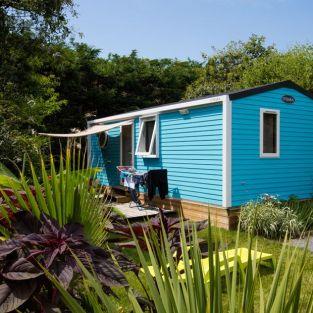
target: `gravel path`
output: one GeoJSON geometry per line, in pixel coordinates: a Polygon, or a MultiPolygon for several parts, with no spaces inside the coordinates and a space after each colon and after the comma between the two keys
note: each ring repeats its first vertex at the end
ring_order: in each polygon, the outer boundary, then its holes
{"type": "MultiPolygon", "coordinates": [[[[307,242],[307,238],[301,239],[302,238],[298,239],[295,239],[291,240],[291,245],[298,247],[304,248],[305,247],[307,242]]],[[[309,236],[308,250],[312,252],[313,252],[313,236],[311,236],[310,238],[309,236]]]]}

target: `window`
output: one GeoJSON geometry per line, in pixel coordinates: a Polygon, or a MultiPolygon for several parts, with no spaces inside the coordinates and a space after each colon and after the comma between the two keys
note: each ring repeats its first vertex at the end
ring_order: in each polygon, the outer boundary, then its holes
{"type": "Polygon", "coordinates": [[[107,147],[109,139],[109,137],[106,131],[103,131],[105,132],[98,133],[98,139],[100,147],[103,149],[107,147]]]}
{"type": "Polygon", "coordinates": [[[158,131],[158,116],[154,116],[150,117],[145,117],[140,119],[140,125],[139,138],[136,151],[136,155],[139,155],[145,157],[158,157],[158,136],[159,138],[158,131]]]}
{"type": "Polygon", "coordinates": [[[277,110],[261,109],[260,114],[260,157],[280,157],[280,111],[277,110]]]}

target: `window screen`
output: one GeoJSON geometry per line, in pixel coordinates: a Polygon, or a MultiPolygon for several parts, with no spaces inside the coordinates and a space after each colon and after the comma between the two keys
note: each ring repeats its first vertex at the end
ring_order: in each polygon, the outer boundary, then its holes
{"type": "Polygon", "coordinates": [[[265,113],[267,112],[263,113],[263,153],[265,154],[269,153],[273,154],[277,153],[277,114],[273,113],[265,113]]]}

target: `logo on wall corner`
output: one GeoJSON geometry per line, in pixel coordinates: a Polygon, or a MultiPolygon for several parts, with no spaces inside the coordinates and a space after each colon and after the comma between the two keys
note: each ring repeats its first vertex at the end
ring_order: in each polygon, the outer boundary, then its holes
{"type": "Polygon", "coordinates": [[[291,104],[295,103],[295,98],[293,96],[289,95],[283,95],[285,96],[281,96],[283,97],[281,98],[283,102],[290,104],[291,104]]]}

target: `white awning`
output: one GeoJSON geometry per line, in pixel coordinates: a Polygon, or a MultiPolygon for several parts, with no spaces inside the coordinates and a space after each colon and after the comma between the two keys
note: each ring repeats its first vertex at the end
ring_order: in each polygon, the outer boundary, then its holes
{"type": "Polygon", "coordinates": [[[82,131],[75,133],[62,134],[44,133],[39,133],[39,135],[42,135],[52,137],[61,137],[70,138],[81,137],[90,135],[103,132],[118,127],[132,124],[132,120],[128,120],[123,122],[111,124],[103,125],[95,125],[82,131]]]}

